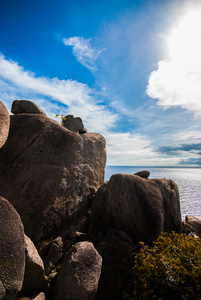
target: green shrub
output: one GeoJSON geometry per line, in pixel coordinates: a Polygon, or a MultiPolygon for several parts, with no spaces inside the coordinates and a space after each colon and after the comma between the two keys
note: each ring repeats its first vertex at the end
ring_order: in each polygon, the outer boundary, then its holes
{"type": "Polygon", "coordinates": [[[134,260],[133,274],[134,278],[134,286],[133,295],[125,295],[125,299],[201,299],[201,240],[188,236],[189,237],[173,232],[171,233],[162,233],[154,243],[151,249],[141,243],[141,248],[134,260]]]}
{"type": "Polygon", "coordinates": [[[66,120],[65,115],[62,115],[56,114],[55,117],[60,123],[63,127],[63,121],[65,121],[66,120]]]}

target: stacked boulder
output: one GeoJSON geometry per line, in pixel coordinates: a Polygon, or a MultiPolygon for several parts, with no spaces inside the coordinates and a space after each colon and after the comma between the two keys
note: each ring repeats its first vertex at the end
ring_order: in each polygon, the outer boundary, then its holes
{"type": "MultiPolygon", "coordinates": [[[[150,171],[143,171],[133,175],[123,174],[113,175],[109,181],[104,183],[104,175],[106,159],[106,149],[105,140],[100,134],[87,132],[81,119],[70,115],[63,118],[62,125],[48,118],[41,108],[33,102],[25,100],[15,100],[12,106],[9,135],[6,143],[0,150],[0,197],[0,212],[1,216],[0,231],[1,246],[0,253],[1,264],[0,273],[0,299],[20,299],[26,296],[31,299],[84,300],[123,299],[122,291],[132,289],[132,273],[133,255],[137,252],[140,240],[150,244],[155,240],[161,231],[181,231],[181,218],[179,194],[177,186],[172,180],[158,179],[148,179],[150,171]],[[8,280],[4,275],[10,274],[8,280]],[[11,252],[6,253],[8,247],[11,252]]],[[[8,128],[3,139],[6,140],[8,133],[8,128]]]]}
{"type": "Polygon", "coordinates": [[[79,134],[69,130],[61,125],[57,122],[48,118],[39,108],[37,113],[36,108],[34,104],[29,101],[22,100],[22,106],[20,101],[14,101],[11,111],[18,113],[11,116],[9,137],[6,144],[0,152],[0,194],[10,201],[13,205],[20,215],[25,228],[25,233],[30,237],[37,247],[42,251],[42,247],[48,241],[57,237],[58,231],[62,228],[63,232],[67,229],[74,228],[79,223],[77,230],[82,232],[85,221],[83,219],[89,203],[86,195],[90,193],[90,188],[97,188],[103,183],[106,159],[105,139],[99,134],[93,133],[79,134]],[[27,102],[28,108],[25,107],[27,102]]]}

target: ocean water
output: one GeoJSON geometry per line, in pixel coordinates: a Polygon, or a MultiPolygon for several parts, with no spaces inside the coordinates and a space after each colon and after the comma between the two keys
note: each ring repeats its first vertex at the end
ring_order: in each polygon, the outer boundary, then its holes
{"type": "Polygon", "coordinates": [[[186,215],[192,215],[200,219],[201,219],[201,168],[172,168],[166,167],[168,168],[160,167],[133,167],[107,166],[105,173],[105,181],[109,180],[112,175],[118,173],[133,174],[139,171],[146,170],[150,171],[150,175],[149,178],[160,178],[171,179],[175,181],[178,186],[180,195],[180,202],[181,208],[182,220],[184,220],[186,215]]]}

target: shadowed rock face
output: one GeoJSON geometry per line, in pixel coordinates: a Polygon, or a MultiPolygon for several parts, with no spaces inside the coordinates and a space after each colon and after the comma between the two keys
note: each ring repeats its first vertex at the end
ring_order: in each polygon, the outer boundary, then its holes
{"type": "Polygon", "coordinates": [[[62,264],[62,266],[59,272],[55,290],[54,299],[57,300],[93,300],[97,290],[101,271],[102,263],[102,259],[101,257],[94,247],[92,243],[88,242],[81,242],[75,244],[69,251],[66,255],[62,264]]]}
{"type": "Polygon", "coordinates": [[[21,289],[24,276],[25,266],[25,253],[24,232],[22,223],[18,214],[11,204],[6,200],[0,196],[0,299],[10,300],[14,298],[17,292],[19,292],[21,289]]]}
{"type": "Polygon", "coordinates": [[[75,217],[78,213],[78,208],[82,205],[83,197],[89,193],[91,187],[99,187],[104,181],[104,174],[106,158],[105,140],[100,134],[90,133],[83,135],[69,131],[58,123],[42,115],[30,115],[17,115],[11,116],[11,123],[9,136],[6,145],[0,151],[0,194],[9,200],[17,210],[21,217],[25,228],[25,232],[33,241],[37,246],[40,241],[54,236],[61,228],[66,229],[75,221],[75,217]]]}
{"type": "Polygon", "coordinates": [[[179,196],[177,186],[173,181],[156,179],[152,180],[145,179],[135,175],[121,174],[116,174],[111,177],[109,182],[99,189],[92,208],[92,212],[91,223],[89,232],[94,234],[97,236],[102,231],[104,235],[108,230],[113,229],[125,232],[129,236],[136,242],[143,241],[146,243],[150,243],[157,238],[161,231],[168,231],[175,230],[179,232],[181,231],[181,217],[179,196]]]}
{"type": "Polygon", "coordinates": [[[7,139],[9,130],[10,122],[10,118],[9,113],[7,109],[4,104],[0,101],[0,148],[4,145],[7,139]]]}

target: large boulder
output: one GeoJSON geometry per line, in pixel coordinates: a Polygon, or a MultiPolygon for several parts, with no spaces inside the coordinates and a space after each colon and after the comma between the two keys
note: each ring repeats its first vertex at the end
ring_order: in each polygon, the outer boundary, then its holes
{"type": "Polygon", "coordinates": [[[39,114],[46,115],[44,111],[34,102],[27,100],[16,100],[12,103],[11,112],[14,114],[39,114]]]}
{"type": "Polygon", "coordinates": [[[24,279],[22,288],[22,292],[24,295],[28,295],[30,296],[38,293],[43,291],[47,291],[48,287],[48,282],[45,276],[45,271],[43,262],[36,249],[32,241],[25,235],[25,258],[26,256],[25,270],[24,279]]]}
{"type": "Polygon", "coordinates": [[[179,232],[181,231],[181,220],[180,203],[178,191],[176,184],[171,181],[161,180],[151,180],[142,178],[136,175],[120,174],[116,174],[111,177],[110,181],[100,188],[94,201],[92,209],[91,224],[90,223],[89,233],[98,236],[101,232],[104,234],[111,229],[115,229],[124,232],[133,239],[134,242],[144,241],[146,243],[150,243],[157,238],[161,231],[167,230],[168,231],[175,230],[179,232]]]}
{"type": "Polygon", "coordinates": [[[25,268],[25,253],[24,232],[22,223],[20,217],[16,211],[13,207],[8,201],[1,197],[0,198],[0,299],[9,300],[14,299],[16,293],[20,291],[22,286],[24,276],[25,268]]]}
{"type": "MultiPolygon", "coordinates": [[[[0,162],[1,166],[0,175],[0,194],[9,200],[17,210],[21,217],[25,228],[25,232],[31,239],[38,248],[40,241],[57,237],[61,229],[64,230],[68,229],[73,223],[78,225],[79,213],[83,213],[83,207],[86,208],[84,202],[88,201],[86,195],[90,193],[90,188],[98,188],[104,181],[104,175],[106,159],[105,139],[100,134],[92,133],[87,133],[83,135],[70,131],[62,126],[57,122],[50,119],[43,115],[37,114],[20,114],[11,116],[11,122],[9,136],[6,145],[0,151],[0,162]]],[[[83,231],[79,227],[77,231],[83,231]]]]}
{"type": "Polygon", "coordinates": [[[113,299],[117,300],[123,298],[123,292],[127,292],[131,293],[133,289],[133,274],[132,270],[133,262],[133,257],[137,250],[135,245],[131,239],[125,233],[120,231],[113,230],[108,232],[101,242],[98,242],[95,246],[102,258],[103,262],[99,284],[98,289],[95,300],[109,299],[113,299]]]}
{"type": "Polygon", "coordinates": [[[9,130],[10,122],[10,118],[9,113],[7,109],[4,104],[0,101],[0,148],[4,145],[7,139],[9,130]]]}
{"type": "Polygon", "coordinates": [[[65,256],[62,266],[59,272],[56,284],[54,298],[56,300],[92,300],[97,292],[99,280],[101,272],[102,263],[102,259],[101,257],[94,247],[92,243],[88,242],[81,242],[74,245],[65,256]]]}

